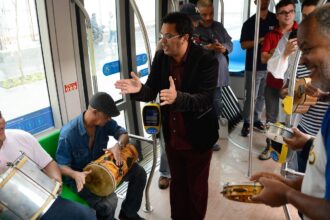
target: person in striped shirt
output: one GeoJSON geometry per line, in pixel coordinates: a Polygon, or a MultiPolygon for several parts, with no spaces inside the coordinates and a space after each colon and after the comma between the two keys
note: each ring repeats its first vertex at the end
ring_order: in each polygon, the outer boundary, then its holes
{"type": "MultiPolygon", "coordinates": [[[[293,56],[297,50],[297,38],[289,39],[290,32],[283,36],[278,45],[273,55],[269,60],[267,64],[267,69],[272,72],[275,78],[284,79],[288,79],[289,77],[291,67],[294,63],[295,56],[293,56]]],[[[321,101],[323,96],[327,94],[315,89],[312,85],[308,84],[306,87],[306,92],[309,92],[309,95],[316,96],[320,96],[317,98],[320,98],[315,105],[310,106],[309,110],[306,113],[302,114],[301,119],[297,126],[299,130],[309,135],[316,136],[321,126],[323,117],[329,106],[328,102],[321,101]]],[[[301,151],[297,151],[298,172],[305,172],[306,168],[306,165],[310,149],[310,147],[304,147],[301,151]]],[[[318,0],[305,0],[302,4],[302,12],[303,18],[315,10],[318,0]]],[[[307,69],[305,65],[298,65],[297,73],[296,74],[296,78],[301,78],[310,77],[311,71],[307,69]]],[[[281,91],[281,98],[285,97],[287,94],[287,83],[285,87],[281,91]]]]}

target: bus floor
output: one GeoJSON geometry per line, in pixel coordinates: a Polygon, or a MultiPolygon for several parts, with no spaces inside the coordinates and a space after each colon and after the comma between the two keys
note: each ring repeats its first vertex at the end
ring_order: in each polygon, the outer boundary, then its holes
{"type": "MultiPolygon", "coordinates": [[[[274,208],[261,204],[253,204],[237,202],[229,200],[222,196],[221,192],[225,183],[230,182],[240,183],[249,181],[248,174],[249,137],[245,138],[240,135],[242,122],[229,134],[228,139],[224,139],[218,140],[221,146],[221,150],[213,153],[209,179],[209,190],[208,205],[205,220],[260,220],[264,219],[271,220],[282,220],[286,218],[282,207],[274,208]]],[[[146,213],[142,210],[145,206],[145,198],[144,198],[138,215],[148,220],[166,220],[170,219],[169,189],[161,190],[158,187],[158,183],[159,173],[156,169],[149,192],[151,205],[154,210],[150,213],[146,213]]],[[[257,156],[262,150],[266,143],[264,135],[258,132],[254,132],[252,156],[252,174],[261,171],[273,172],[279,174],[281,166],[272,160],[262,161],[258,160],[257,156]]],[[[292,220],[296,220],[300,219],[296,210],[292,205],[288,205],[292,220]]],[[[123,200],[119,198],[116,214],[116,218],[119,213],[121,204],[123,200]]]]}

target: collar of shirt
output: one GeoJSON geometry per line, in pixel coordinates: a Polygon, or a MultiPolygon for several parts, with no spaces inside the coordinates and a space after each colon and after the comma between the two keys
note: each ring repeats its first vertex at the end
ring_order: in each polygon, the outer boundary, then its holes
{"type": "Polygon", "coordinates": [[[78,118],[78,124],[79,134],[82,136],[87,135],[87,132],[84,125],[84,116],[85,112],[83,112],[83,114],[82,112],[78,118]]]}

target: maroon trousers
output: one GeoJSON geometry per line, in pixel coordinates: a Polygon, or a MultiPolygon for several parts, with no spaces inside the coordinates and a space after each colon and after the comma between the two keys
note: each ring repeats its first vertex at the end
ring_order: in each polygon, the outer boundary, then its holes
{"type": "Polygon", "coordinates": [[[212,149],[204,151],[186,150],[176,150],[168,146],[167,145],[166,149],[171,175],[170,194],[171,216],[173,220],[200,220],[204,219],[207,210],[208,190],[208,182],[210,163],[212,155],[212,149]]]}

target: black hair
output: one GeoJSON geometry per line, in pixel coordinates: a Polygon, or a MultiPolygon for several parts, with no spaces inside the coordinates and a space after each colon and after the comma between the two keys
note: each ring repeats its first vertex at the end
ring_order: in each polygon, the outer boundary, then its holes
{"type": "Polygon", "coordinates": [[[290,4],[294,6],[294,10],[295,8],[295,3],[291,0],[282,0],[278,2],[275,7],[276,11],[276,13],[279,12],[279,9],[288,5],[290,5],[290,4]]]}
{"type": "Polygon", "coordinates": [[[162,23],[173,24],[175,24],[176,31],[179,35],[184,36],[182,35],[189,34],[189,39],[193,32],[193,26],[192,22],[190,18],[187,14],[179,12],[168,13],[162,20],[162,23]]]}
{"type": "Polygon", "coordinates": [[[318,4],[319,0],[304,0],[302,3],[301,7],[303,10],[303,7],[308,6],[316,6],[318,4]]]}

